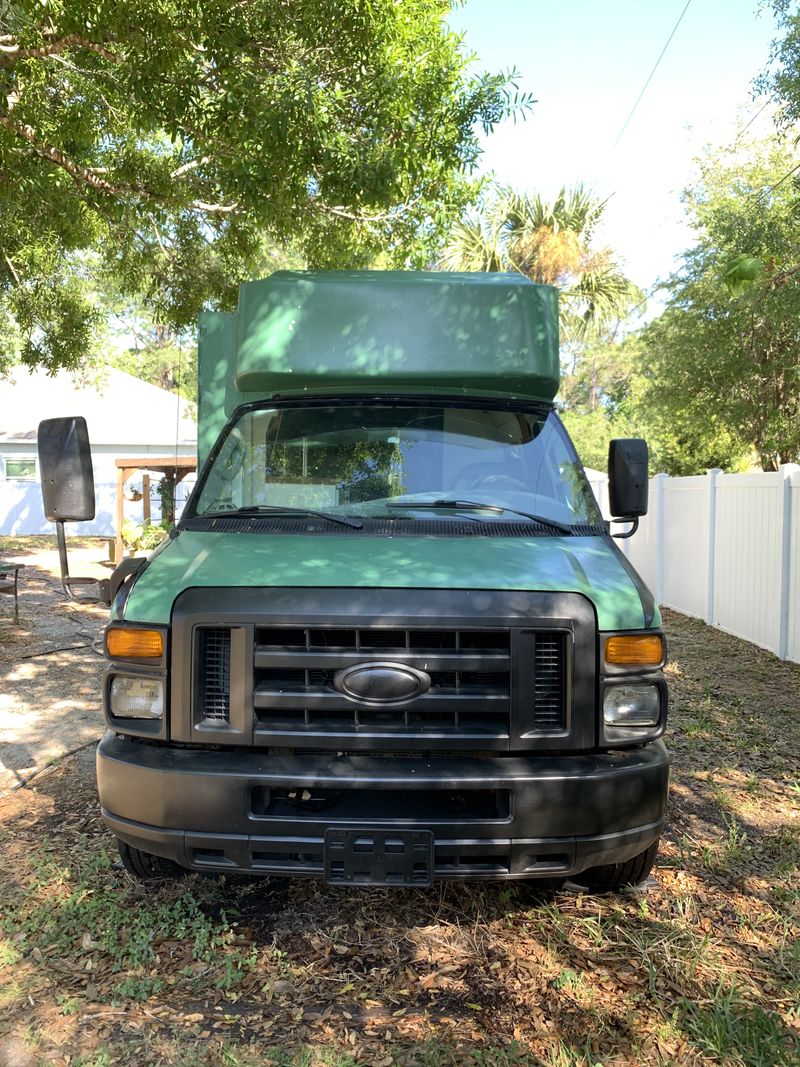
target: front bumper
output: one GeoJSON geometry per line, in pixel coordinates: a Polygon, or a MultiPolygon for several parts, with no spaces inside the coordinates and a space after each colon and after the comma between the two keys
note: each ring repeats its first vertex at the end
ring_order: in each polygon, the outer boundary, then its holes
{"type": "Polygon", "coordinates": [[[637,750],[576,756],[431,757],[304,755],[278,756],[259,751],[189,749],[123,739],[108,731],[97,749],[97,778],[103,818],[112,831],[128,844],[193,869],[314,877],[323,875],[323,840],[326,829],[341,827],[425,829],[434,833],[434,877],[439,878],[525,878],[569,876],[601,864],[622,862],[647,848],[661,833],[667,793],[669,758],[660,740],[637,750]]]}

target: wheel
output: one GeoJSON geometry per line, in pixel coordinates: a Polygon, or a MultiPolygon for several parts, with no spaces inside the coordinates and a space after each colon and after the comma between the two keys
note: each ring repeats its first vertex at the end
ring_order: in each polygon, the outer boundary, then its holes
{"type": "Polygon", "coordinates": [[[184,877],[187,873],[186,869],[171,860],[144,852],[118,839],[117,843],[120,856],[126,871],[139,881],[155,882],[184,877]]]}
{"type": "Polygon", "coordinates": [[[659,845],[658,837],[647,849],[624,862],[591,868],[574,877],[572,880],[593,890],[615,890],[624,886],[635,885],[644,881],[649,874],[654,864],[659,845]]]}

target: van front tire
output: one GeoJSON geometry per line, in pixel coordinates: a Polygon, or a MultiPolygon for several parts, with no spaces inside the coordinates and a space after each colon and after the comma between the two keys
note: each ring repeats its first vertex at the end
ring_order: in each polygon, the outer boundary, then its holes
{"type": "Polygon", "coordinates": [[[573,881],[594,891],[612,891],[642,883],[649,875],[653,867],[659,847],[659,837],[647,849],[624,862],[591,868],[573,877],[573,881]]]}
{"type": "Polygon", "coordinates": [[[144,852],[117,838],[118,849],[122,863],[128,873],[138,881],[150,883],[162,882],[168,879],[175,879],[184,877],[187,873],[186,869],[171,860],[144,852]]]}

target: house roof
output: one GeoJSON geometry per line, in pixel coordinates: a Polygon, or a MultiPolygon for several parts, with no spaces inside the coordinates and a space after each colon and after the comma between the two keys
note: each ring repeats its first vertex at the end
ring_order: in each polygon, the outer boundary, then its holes
{"type": "Polygon", "coordinates": [[[41,370],[30,371],[20,367],[14,370],[9,378],[0,379],[0,443],[36,443],[38,425],[43,419],[67,416],[82,416],[86,419],[91,446],[173,446],[177,442],[185,452],[187,445],[192,452],[196,443],[196,422],[189,412],[188,402],[165,390],[110,367],[99,368],[90,378],[79,378],[64,370],[52,376],[41,370]]]}

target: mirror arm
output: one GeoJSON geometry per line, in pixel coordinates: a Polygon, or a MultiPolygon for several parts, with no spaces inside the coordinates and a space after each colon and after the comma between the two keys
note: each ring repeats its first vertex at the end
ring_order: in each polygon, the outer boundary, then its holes
{"type": "Polygon", "coordinates": [[[621,533],[611,534],[612,537],[618,539],[627,539],[635,534],[639,526],[639,516],[635,516],[631,517],[623,517],[610,519],[612,523],[632,523],[630,530],[621,533]]]}
{"type": "Polygon", "coordinates": [[[117,566],[109,578],[101,581],[99,598],[100,602],[107,606],[111,605],[119,589],[131,575],[137,572],[147,561],[147,557],[129,557],[122,560],[117,566]]]}

